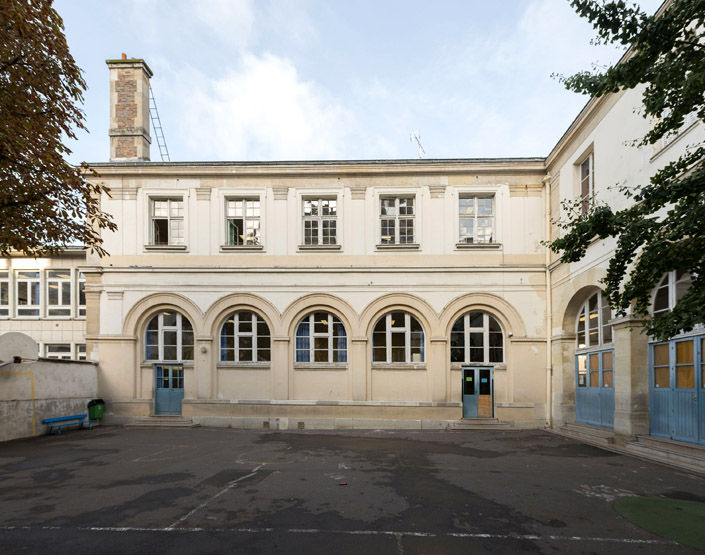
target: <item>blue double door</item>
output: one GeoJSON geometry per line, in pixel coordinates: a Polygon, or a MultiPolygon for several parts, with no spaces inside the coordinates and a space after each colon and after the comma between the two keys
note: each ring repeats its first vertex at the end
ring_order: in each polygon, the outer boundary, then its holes
{"type": "Polygon", "coordinates": [[[462,368],[462,392],[463,418],[493,418],[493,371],[492,367],[468,367],[466,366],[462,368]]]}
{"type": "Polygon", "coordinates": [[[182,412],[182,402],[184,395],[184,374],[183,365],[179,364],[156,364],[154,368],[155,380],[155,398],[154,413],[158,415],[180,415],[182,412]]]}
{"type": "Polygon", "coordinates": [[[576,355],[576,387],[575,391],[576,421],[593,425],[610,428],[614,428],[614,358],[612,350],[607,350],[576,355]]]}
{"type": "Polygon", "coordinates": [[[700,336],[650,345],[650,431],[651,435],[693,443],[705,444],[705,336],[700,336]]]}

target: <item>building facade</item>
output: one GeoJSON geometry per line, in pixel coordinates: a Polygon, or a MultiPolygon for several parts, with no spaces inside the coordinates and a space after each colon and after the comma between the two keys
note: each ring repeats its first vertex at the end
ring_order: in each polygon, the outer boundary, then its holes
{"type": "MultiPolygon", "coordinates": [[[[0,276],[7,280],[6,315],[0,313],[0,331],[26,331],[47,347],[60,335],[77,357],[79,347],[100,364],[99,389],[114,423],[151,415],[179,414],[209,425],[262,428],[442,428],[462,418],[493,418],[520,428],[558,427],[575,421],[612,430],[620,442],[648,433],[694,443],[705,443],[705,399],[702,330],[665,344],[651,343],[633,318],[614,318],[601,296],[600,282],[615,244],[595,241],[581,263],[563,265],[543,244],[559,232],[550,222],[561,215],[560,200],[583,197],[586,201],[624,202],[611,186],[617,183],[641,183],[705,134],[702,123],[694,120],[678,135],[651,150],[628,147],[624,142],[641,137],[649,124],[635,112],[641,91],[629,91],[590,101],[547,158],[501,159],[166,163],[149,162],[148,87],[151,71],[143,60],[109,60],[111,84],[111,161],[92,165],[112,192],[101,199],[103,209],[114,216],[119,231],[104,235],[107,257],[75,253],[46,261],[6,258],[0,276]],[[64,272],[58,299],[71,305],[68,312],[57,312],[56,269],[64,272]]],[[[673,302],[689,278],[674,272],[654,294],[658,311],[673,302]]]]}

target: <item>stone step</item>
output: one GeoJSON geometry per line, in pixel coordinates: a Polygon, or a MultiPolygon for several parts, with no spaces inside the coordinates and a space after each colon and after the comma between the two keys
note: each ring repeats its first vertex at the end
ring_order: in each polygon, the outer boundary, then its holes
{"type": "Polygon", "coordinates": [[[652,436],[637,436],[637,440],[626,444],[626,451],[641,458],[672,465],[702,473],[705,473],[705,446],[701,446],[652,436]]]}
{"type": "Polygon", "coordinates": [[[192,428],[199,426],[199,424],[193,422],[192,418],[186,418],[181,416],[163,415],[151,415],[153,416],[141,417],[135,417],[132,423],[125,425],[128,427],[169,427],[192,428]]]}
{"type": "Polygon", "coordinates": [[[509,423],[501,422],[496,418],[467,418],[450,423],[447,428],[448,431],[482,430],[510,430],[515,428],[509,423]]]}
{"type": "Polygon", "coordinates": [[[553,432],[563,436],[578,440],[595,445],[602,446],[602,445],[609,446],[615,443],[613,430],[608,428],[603,428],[586,424],[576,423],[566,423],[562,428],[552,430],[553,432]]]}

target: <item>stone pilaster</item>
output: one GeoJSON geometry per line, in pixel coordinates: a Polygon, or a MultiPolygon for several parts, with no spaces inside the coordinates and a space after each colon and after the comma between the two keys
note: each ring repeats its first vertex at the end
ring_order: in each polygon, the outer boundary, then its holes
{"type": "Polygon", "coordinates": [[[634,439],[636,435],[649,434],[649,381],[648,336],[641,332],[643,322],[626,316],[613,322],[614,348],[614,374],[615,396],[614,431],[617,442],[622,443],[634,439]]]}

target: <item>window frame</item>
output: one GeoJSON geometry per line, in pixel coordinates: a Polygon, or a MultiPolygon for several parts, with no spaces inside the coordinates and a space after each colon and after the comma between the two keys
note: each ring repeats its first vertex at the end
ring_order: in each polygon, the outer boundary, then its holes
{"type": "Polygon", "coordinates": [[[309,312],[298,321],[294,333],[294,366],[304,366],[347,367],[348,361],[348,334],[344,323],[338,315],[330,311],[322,309],[309,312]],[[327,339],[327,361],[316,361],[316,352],[322,349],[316,349],[316,339],[327,339]],[[317,315],[326,314],[327,332],[316,331],[317,315]],[[334,340],[344,338],[344,348],[335,347],[334,340]],[[300,333],[301,327],[305,324],[309,326],[307,336],[300,333]],[[299,347],[299,339],[306,340],[309,348],[299,347]],[[307,360],[300,360],[299,353],[308,353],[307,360]],[[336,335],[335,331],[338,324],[344,335],[336,335]],[[336,351],[338,360],[334,360],[336,351]]]}
{"type": "MultiPolygon", "coordinates": [[[[263,231],[262,221],[263,205],[261,197],[257,195],[241,195],[235,196],[229,195],[224,198],[224,239],[222,248],[226,250],[263,250],[262,229],[263,231]],[[239,219],[243,221],[244,231],[248,231],[248,222],[256,222],[255,232],[252,239],[248,239],[249,235],[243,235],[243,243],[232,242],[230,239],[230,222],[239,219]],[[230,207],[230,203],[242,203],[242,216],[229,215],[230,207]],[[256,207],[251,207],[257,210],[257,215],[248,215],[249,203],[256,203],[256,207]]],[[[233,210],[237,210],[236,205],[233,210]]]]}
{"type": "Polygon", "coordinates": [[[594,203],[595,193],[595,180],[594,153],[592,150],[576,164],[578,176],[578,194],[580,201],[580,209],[583,214],[587,213],[594,203]],[[583,174],[583,168],[587,166],[588,173],[585,177],[583,174]]]}
{"type": "Polygon", "coordinates": [[[75,360],[73,357],[73,347],[71,343],[45,343],[43,347],[44,354],[43,358],[59,360],[75,360]],[[60,347],[68,350],[62,351],[60,354],[63,356],[52,356],[57,353],[51,353],[49,352],[51,348],[55,348],[60,347]]]}
{"type": "Polygon", "coordinates": [[[83,319],[86,317],[86,305],[85,290],[86,278],[84,273],[79,270],[76,270],[75,300],[76,306],[76,318],[83,319]]]}
{"type": "Polygon", "coordinates": [[[393,309],[381,316],[374,325],[372,333],[372,361],[373,365],[391,366],[421,366],[426,364],[425,353],[426,355],[426,334],[422,323],[414,314],[402,309],[393,309]],[[404,333],[404,361],[393,361],[392,348],[393,348],[392,337],[395,334],[404,333]],[[413,360],[412,345],[412,333],[419,333],[411,329],[412,317],[416,322],[420,329],[420,343],[419,356],[420,360],[416,361],[413,360]],[[376,360],[376,350],[383,348],[376,345],[375,338],[380,333],[377,329],[381,322],[384,322],[385,343],[384,347],[385,351],[385,360],[376,360]],[[404,326],[393,325],[396,324],[392,319],[392,314],[404,313],[404,326]]]}
{"type": "Polygon", "coordinates": [[[39,270],[29,270],[17,269],[14,271],[15,297],[15,316],[18,318],[38,318],[41,316],[42,294],[42,272],[39,270]],[[26,284],[26,292],[29,301],[32,295],[33,283],[36,287],[37,303],[31,303],[21,304],[19,299],[21,284],[26,284]],[[20,273],[32,273],[37,274],[37,278],[20,278],[20,273]],[[23,313],[19,311],[30,311],[35,314],[23,313]]]}
{"type": "Polygon", "coordinates": [[[148,243],[144,246],[148,250],[185,250],[187,246],[186,233],[187,229],[186,220],[187,203],[184,195],[150,195],[148,198],[148,243]],[[155,221],[167,219],[167,243],[156,243],[155,221]],[[171,226],[171,222],[181,222],[181,235],[180,242],[174,242],[171,226]],[[167,216],[155,216],[156,204],[160,202],[167,202],[167,216]],[[181,203],[180,211],[180,215],[172,216],[172,202],[176,202],[181,203]]]}
{"type": "Polygon", "coordinates": [[[13,291],[11,286],[12,280],[12,271],[9,269],[2,269],[0,272],[0,319],[11,318],[12,302],[11,303],[13,291]],[[4,290],[6,302],[3,304],[3,290],[4,290]]]}
{"type": "Polygon", "coordinates": [[[310,249],[339,249],[341,245],[339,233],[341,229],[339,224],[340,206],[339,200],[337,195],[328,195],[322,194],[316,195],[306,194],[301,197],[301,240],[299,248],[303,250],[310,249]],[[333,242],[324,242],[324,222],[332,222],[334,225],[335,233],[333,237],[333,242]],[[317,228],[316,235],[316,241],[309,242],[307,238],[306,223],[315,223],[317,228]],[[317,215],[306,215],[306,203],[317,202],[318,206],[317,215]],[[335,214],[323,214],[323,202],[334,202],[335,214]]]}
{"type": "Polygon", "coordinates": [[[176,310],[175,309],[162,309],[152,315],[147,321],[143,332],[144,344],[144,361],[148,363],[182,363],[193,362],[195,358],[195,334],[193,326],[187,316],[176,310]],[[165,332],[176,332],[176,359],[164,359],[164,336],[165,332]],[[148,343],[148,334],[154,330],[150,330],[150,324],[156,319],[158,319],[157,328],[157,344],[148,343]],[[190,330],[186,329],[186,333],[190,332],[193,337],[191,345],[185,344],[183,340],[184,332],[183,320],[188,323],[190,330]],[[176,325],[163,325],[165,313],[174,313],[176,316],[176,325]],[[150,358],[148,355],[148,348],[157,346],[157,358],[150,358]],[[184,347],[190,346],[192,350],[192,358],[183,358],[184,352],[184,347]]]}
{"type": "Polygon", "coordinates": [[[499,320],[493,315],[486,311],[478,309],[470,309],[461,314],[454,322],[450,332],[451,339],[449,352],[451,365],[485,365],[492,366],[506,363],[505,356],[506,352],[505,345],[505,332],[499,320]],[[499,329],[501,336],[500,356],[501,360],[491,361],[491,353],[490,349],[498,349],[490,344],[490,333],[498,333],[491,330],[491,322],[494,321],[499,329]],[[471,348],[478,348],[471,345],[470,336],[471,333],[482,333],[482,348],[483,356],[481,361],[472,361],[471,348]],[[454,332],[457,322],[462,319],[463,321],[463,328],[462,333],[463,343],[462,347],[453,347],[452,343],[453,335],[462,332],[454,332]],[[482,326],[471,326],[471,313],[478,313],[482,314],[482,326]],[[463,361],[453,361],[453,349],[461,349],[463,350],[463,361]]]}
{"type": "Polygon", "coordinates": [[[457,232],[458,240],[457,246],[462,248],[476,246],[495,245],[498,243],[496,239],[496,224],[497,220],[496,207],[496,197],[494,193],[461,192],[458,196],[457,214],[458,218],[457,232]],[[489,241],[478,241],[478,219],[491,219],[491,224],[490,228],[491,232],[489,241]],[[478,203],[479,199],[491,199],[491,212],[489,216],[479,214],[478,203]],[[473,199],[473,214],[469,216],[462,213],[462,200],[473,199]],[[462,234],[462,220],[473,220],[473,235],[472,236],[462,234]],[[466,239],[472,239],[470,242],[466,239]]]}
{"type": "Polygon", "coordinates": [[[606,350],[605,347],[614,343],[614,331],[610,322],[613,317],[612,312],[603,291],[600,290],[589,295],[586,299],[580,306],[576,314],[575,330],[576,340],[575,345],[576,353],[585,353],[597,350],[606,350]],[[596,307],[595,311],[597,319],[598,341],[593,345],[590,340],[590,330],[595,328],[589,328],[590,316],[593,312],[590,308],[590,303],[593,298],[596,298],[596,307]],[[583,315],[584,328],[583,332],[585,343],[581,345],[580,340],[580,328],[581,316],[583,315]],[[605,338],[607,329],[609,329],[609,339],[605,338]],[[605,322],[606,313],[609,317],[605,322]]]}
{"type": "Polygon", "coordinates": [[[73,314],[73,292],[74,288],[73,281],[73,272],[71,268],[66,269],[56,268],[46,268],[45,273],[46,318],[71,318],[73,314]],[[52,284],[57,284],[57,296],[58,304],[51,304],[51,292],[52,284]],[[51,276],[52,272],[56,273],[64,272],[69,276],[64,278],[51,276]],[[64,297],[66,292],[69,295],[66,303],[64,297]]]}
{"type": "Polygon", "coordinates": [[[378,197],[377,213],[378,223],[378,249],[418,249],[420,245],[418,241],[419,233],[417,217],[419,213],[418,195],[415,193],[386,193],[378,197]],[[400,232],[401,228],[400,224],[402,220],[411,222],[412,236],[412,241],[400,242],[401,237],[400,232]],[[412,214],[400,214],[400,200],[412,200],[411,204],[412,214]],[[394,241],[390,243],[391,236],[385,235],[384,226],[383,222],[390,222],[394,222],[394,241]],[[383,214],[384,202],[394,199],[394,215],[383,214]]]}
{"type": "Polygon", "coordinates": [[[257,312],[251,309],[243,308],[232,312],[224,319],[220,327],[219,339],[220,338],[218,361],[219,364],[252,365],[270,365],[272,354],[272,339],[271,328],[266,320],[257,312]],[[252,361],[240,360],[240,338],[247,337],[252,338],[252,343],[250,349],[252,352],[252,361]],[[252,332],[239,332],[240,316],[245,313],[251,313],[252,332]],[[233,335],[225,335],[225,326],[232,320],[233,327],[233,335]],[[232,349],[222,344],[225,337],[233,337],[233,345],[232,349]],[[260,323],[267,327],[267,335],[261,335],[258,330],[260,323]],[[232,351],[233,355],[233,359],[224,358],[223,355],[225,351],[232,351]],[[260,347],[259,344],[264,338],[268,338],[268,347],[260,347]],[[268,353],[268,358],[260,361],[260,351],[268,353]]]}

